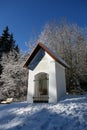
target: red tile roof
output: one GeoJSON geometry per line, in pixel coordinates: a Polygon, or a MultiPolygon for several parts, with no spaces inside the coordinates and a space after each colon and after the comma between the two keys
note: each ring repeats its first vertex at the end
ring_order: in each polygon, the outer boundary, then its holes
{"type": "Polygon", "coordinates": [[[55,61],[59,63],[63,66],[65,67],[69,67],[65,61],[59,56],[54,54],[50,49],[43,44],[39,42],[34,49],[25,63],[23,67],[26,67],[26,69],[34,57],[41,48],[49,54],[55,61]]]}

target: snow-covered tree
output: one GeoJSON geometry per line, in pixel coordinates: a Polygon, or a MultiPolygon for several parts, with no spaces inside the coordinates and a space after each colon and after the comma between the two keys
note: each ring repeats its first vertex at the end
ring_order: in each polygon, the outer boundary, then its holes
{"type": "Polygon", "coordinates": [[[5,98],[9,97],[13,97],[16,101],[16,99],[19,100],[24,98],[25,96],[26,98],[27,86],[27,70],[23,69],[23,60],[20,56],[16,51],[11,51],[13,52],[10,52],[7,54],[4,53],[2,56],[2,60],[1,64],[3,67],[3,69],[0,80],[0,95],[1,95],[5,98]],[[16,61],[15,55],[19,55],[17,57],[17,59],[16,61]],[[19,60],[18,58],[19,56],[19,60]]]}
{"type": "MultiPolygon", "coordinates": [[[[66,69],[66,73],[67,85],[68,91],[70,87],[74,86],[79,85],[80,85],[80,81],[83,80],[85,81],[83,82],[87,82],[87,34],[87,30],[84,29],[86,28],[81,28],[79,27],[75,24],[69,24],[66,22],[56,23],[58,22],[53,22],[45,25],[42,31],[37,40],[34,41],[41,42],[53,50],[55,53],[60,55],[67,63],[70,67],[69,69],[66,69]]],[[[32,44],[30,43],[28,44],[34,46],[35,44],[35,43],[33,40],[32,44]]]]}
{"type": "Polygon", "coordinates": [[[69,64],[70,68],[70,69],[66,71],[67,83],[67,84],[69,87],[75,85],[79,84],[79,83],[82,78],[86,81],[87,81],[87,40],[84,34],[84,29],[81,28],[74,24],[69,24],[65,23],[61,24],[49,23],[51,24],[46,24],[44,28],[39,37],[39,41],[45,44],[52,49],[55,53],[59,53],[62,58],[69,64]]]}
{"type": "Polygon", "coordinates": [[[24,61],[23,57],[21,57],[18,45],[15,44],[15,41],[12,33],[11,35],[9,32],[9,28],[7,27],[6,27],[3,32],[1,37],[0,38],[0,99],[3,98],[12,97],[16,100],[17,98],[17,100],[21,98],[23,99],[26,95],[27,89],[27,70],[24,70],[23,68],[23,64],[22,64],[24,61]]]}

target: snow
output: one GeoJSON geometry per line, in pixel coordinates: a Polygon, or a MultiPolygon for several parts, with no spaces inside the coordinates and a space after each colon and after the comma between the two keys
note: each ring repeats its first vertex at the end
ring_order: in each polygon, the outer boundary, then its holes
{"type": "Polygon", "coordinates": [[[64,97],[56,104],[50,104],[42,103],[44,104],[39,103],[31,104],[27,104],[27,102],[17,102],[10,104],[0,104],[0,130],[87,130],[87,94],[80,96],[69,96],[69,95],[64,97]]]}

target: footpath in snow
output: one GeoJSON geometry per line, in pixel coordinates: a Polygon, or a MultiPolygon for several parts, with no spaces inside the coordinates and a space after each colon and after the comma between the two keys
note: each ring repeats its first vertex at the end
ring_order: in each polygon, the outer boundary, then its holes
{"type": "Polygon", "coordinates": [[[67,96],[63,98],[56,104],[27,104],[26,102],[18,103],[7,104],[5,105],[0,104],[0,130],[87,130],[87,95],[82,95],[84,96],[67,96]]]}

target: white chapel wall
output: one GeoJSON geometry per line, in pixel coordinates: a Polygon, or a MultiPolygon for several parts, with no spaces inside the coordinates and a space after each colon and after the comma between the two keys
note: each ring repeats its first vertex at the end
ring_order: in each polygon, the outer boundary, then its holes
{"type": "Polygon", "coordinates": [[[46,53],[45,55],[38,64],[35,68],[34,70],[29,70],[28,84],[28,91],[27,96],[27,100],[29,103],[33,103],[34,91],[34,76],[39,73],[44,72],[49,74],[49,57],[48,59],[46,53]]]}
{"type": "Polygon", "coordinates": [[[57,98],[59,101],[60,97],[61,97],[66,94],[66,87],[65,74],[65,68],[63,66],[56,62],[56,77],[57,91],[57,98]]]}
{"type": "Polygon", "coordinates": [[[29,70],[28,85],[28,89],[27,100],[29,103],[33,103],[34,91],[34,76],[39,73],[43,72],[48,74],[49,76],[49,89],[48,87],[49,91],[48,89],[49,95],[49,103],[56,103],[60,98],[62,96],[66,93],[66,89],[65,74],[65,68],[57,62],[50,56],[49,55],[49,54],[45,52],[45,55],[44,56],[35,68],[34,70],[29,70]]]}

